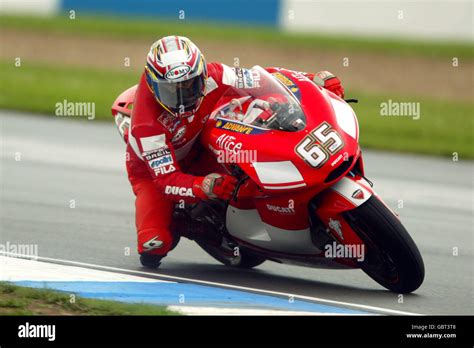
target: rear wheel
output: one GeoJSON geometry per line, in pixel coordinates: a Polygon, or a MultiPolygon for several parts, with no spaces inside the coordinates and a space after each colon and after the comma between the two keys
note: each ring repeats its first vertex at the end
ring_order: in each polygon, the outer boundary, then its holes
{"type": "Polygon", "coordinates": [[[228,245],[224,237],[221,244],[217,246],[210,244],[205,241],[196,240],[196,243],[207,253],[215,259],[225,265],[231,267],[250,269],[256,267],[261,264],[267,259],[254,253],[246,249],[239,247],[236,249],[229,245],[228,245]]]}
{"type": "Polygon", "coordinates": [[[413,240],[399,220],[376,196],[373,196],[363,204],[357,208],[344,214],[347,221],[366,245],[366,254],[361,266],[362,270],[378,283],[391,291],[399,293],[409,293],[417,289],[422,283],[424,279],[424,264],[419,251],[413,240]]]}

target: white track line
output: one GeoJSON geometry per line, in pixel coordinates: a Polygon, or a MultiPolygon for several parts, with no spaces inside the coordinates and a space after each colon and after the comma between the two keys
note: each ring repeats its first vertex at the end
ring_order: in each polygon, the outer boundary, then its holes
{"type": "Polygon", "coordinates": [[[382,314],[405,315],[423,315],[421,314],[395,310],[372,306],[345,302],[320,298],[274,291],[247,287],[201,280],[161,274],[126,269],[80,262],[76,261],[52,258],[36,256],[32,257],[13,253],[0,251],[0,255],[50,262],[57,263],[61,263],[93,268],[114,271],[130,273],[174,280],[208,285],[233,289],[273,295],[287,297],[291,296],[295,299],[301,299],[320,303],[343,306],[355,309],[374,311],[382,314]]]}
{"type": "Polygon", "coordinates": [[[236,308],[206,307],[184,306],[168,306],[167,309],[172,311],[181,313],[187,315],[212,316],[271,316],[269,315],[276,316],[354,316],[354,314],[331,313],[300,311],[277,310],[259,309],[236,308]]]}

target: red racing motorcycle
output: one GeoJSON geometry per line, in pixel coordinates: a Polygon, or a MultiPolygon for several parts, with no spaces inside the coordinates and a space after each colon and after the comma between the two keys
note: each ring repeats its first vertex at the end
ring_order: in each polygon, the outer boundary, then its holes
{"type": "MultiPolygon", "coordinates": [[[[200,137],[200,145],[204,147],[207,160],[219,163],[223,172],[231,173],[240,180],[230,202],[210,201],[183,207],[176,206],[173,227],[174,233],[192,238],[210,255],[227,266],[246,268],[255,267],[267,261],[318,268],[351,269],[360,268],[382,286],[396,293],[408,293],[417,289],[424,281],[424,265],[419,250],[397,216],[374,191],[372,182],[365,177],[363,161],[359,143],[359,129],[356,115],[348,103],[334,94],[316,85],[302,74],[281,68],[270,73],[258,66],[250,70],[255,87],[247,89],[229,88],[216,105],[205,125],[200,137]]],[[[129,125],[130,107],[136,90],[132,87],[117,98],[112,109],[121,135],[126,134],[129,125]]]]}

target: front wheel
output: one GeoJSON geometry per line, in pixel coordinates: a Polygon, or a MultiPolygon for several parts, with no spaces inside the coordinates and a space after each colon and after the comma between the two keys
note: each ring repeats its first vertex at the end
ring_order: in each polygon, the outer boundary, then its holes
{"type": "Polygon", "coordinates": [[[424,264],[419,251],[413,240],[399,220],[376,196],[373,196],[363,204],[357,208],[344,214],[347,221],[360,238],[364,241],[367,250],[364,260],[361,265],[362,270],[378,283],[391,291],[399,293],[410,293],[420,287],[424,279],[424,264]]]}

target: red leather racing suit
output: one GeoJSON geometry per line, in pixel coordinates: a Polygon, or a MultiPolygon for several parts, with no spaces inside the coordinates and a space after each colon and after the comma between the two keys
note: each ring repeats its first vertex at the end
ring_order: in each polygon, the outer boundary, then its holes
{"type": "MultiPolygon", "coordinates": [[[[229,87],[252,86],[253,80],[247,69],[229,67],[219,63],[207,63],[208,76],[204,97],[199,109],[192,117],[180,118],[170,114],[157,102],[152,91],[148,87],[144,73],[142,74],[135,97],[131,119],[130,133],[128,139],[126,165],[129,179],[136,197],[136,228],[138,236],[138,253],[147,252],[164,256],[175,246],[170,228],[175,202],[193,203],[198,201],[193,192],[193,183],[196,177],[185,172],[186,163],[196,156],[199,149],[198,137],[215,104],[229,87]]],[[[206,165],[204,175],[219,170],[206,165]]],[[[305,74],[312,81],[316,74],[305,74]]],[[[272,72],[275,68],[265,69],[272,72]]]]}

